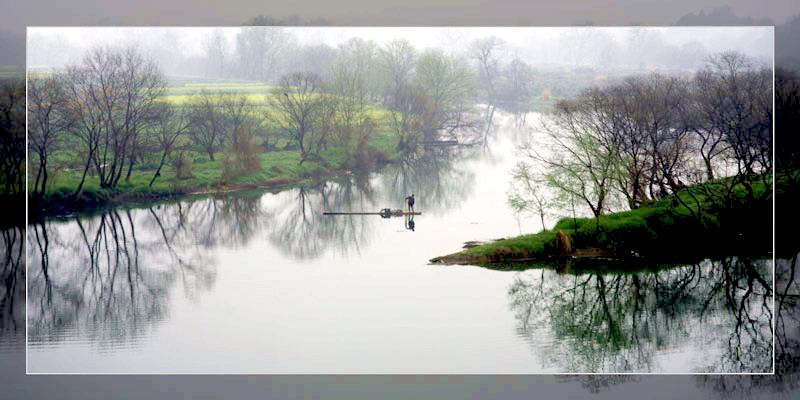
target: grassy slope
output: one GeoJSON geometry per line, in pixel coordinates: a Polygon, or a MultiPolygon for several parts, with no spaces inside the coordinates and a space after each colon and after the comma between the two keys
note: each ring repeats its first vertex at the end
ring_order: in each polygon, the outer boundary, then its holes
{"type": "MultiPolygon", "coordinates": [[[[747,201],[740,190],[738,200],[730,208],[720,209],[708,201],[702,201],[700,206],[692,206],[688,190],[699,191],[691,188],[678,194],[690,205],[691,210],[683,205],[673,196],[639,209],[603,215],[597,220],[590,218],[565,218],[560,220],[553,229],[483,244],[452,254],[432,259],[432,263],[478,265],[507,264],[517,262],[531,262],[567,256],[581,258],[607,258],[620,259],[655,258],[667,261],[689,260],[731,253],[764,255],[771,251],[772,237],[771,232],[772,208],[770,187],[755,185],[756,193],[760,200],[747,201]],[[573,251],[565,255],[556,236],[560,230],[571,238],[573,251]],[[694,218],[699,208],[701,219],[694,218]]],[[[780,179],[776,188],[779,196],[783,196],[791,185],[780,179]]]]}
{"type": "MultiPolygon", "coordinates": [[[[155,159],[144,161],[133,173],[129,181],[121,180],[118,188],[112,191],[101,189],[97,178],[89,176],[85,182],[83,199],[69,200],[70,195],[78,185],[82,174],[82,169],[74,168],[52,174],[47,193],[42,205],[46,213],[56,213],[100,205],[110,202],[119,202],[141,199],[149,199],[196,192],[255,187],[274,187],[300,183],[309,179],[318,179],[346,173],[341,167],[344,157],[341,149],[331,149],[321,154],[322,160],[308,160],[300,164],[300,154],[298,150],[285,149],[261,153],[261,170],[237,177],[231,181],[222,182],[222,171],[220,160],[224,155],[220,152],[215,161],[211,161],[206,154],[194,151],[186,152],[192,160],[191,166],[192,178],[178,179],[171,165],[166,162],[161,171],[161,175],[150,188],[149,183],[157,166],[155,159]]],[[[187,83],[169,86],[165,97],[169,102],[182,103],[189,94],[204,88],[208,90],[233,90],[246,93],[258,105],[256,112],[266,112],[266,106],[257,103],[270,95],[268,85],[224,82],[220,83],[187,83]]],[[[386,124],[380,125],[369,141],[370,151],[388,162],[400,158],[397,148],[397,137],[386,124]]],[[[70,163],[69,154],[61,153],[54,157],[53,162],[70,163]]],[[[383,120],[383,110],[376,109],[371,112],[376,120],[383,120]]],[[[285,147],[286,141],[279,141],[279,147],[285,147]]]]}

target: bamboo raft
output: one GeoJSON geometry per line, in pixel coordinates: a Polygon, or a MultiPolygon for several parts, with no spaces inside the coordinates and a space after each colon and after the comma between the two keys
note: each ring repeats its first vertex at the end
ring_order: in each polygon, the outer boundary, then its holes
{"type": "Polygon", "coordinates": [[[410,212],[398,209],[393,210],[386,208],[376,212],[328,212],[330,211],[323,212],[323,215],[378,215],[384,218],[394,217],[409,216],[421,215],[421,212],[410,212]]]}

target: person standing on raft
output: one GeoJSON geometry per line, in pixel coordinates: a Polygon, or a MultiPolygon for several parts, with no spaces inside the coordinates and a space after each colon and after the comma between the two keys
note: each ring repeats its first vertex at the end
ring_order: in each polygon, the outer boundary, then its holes
{"type": "Polygon", "coordinates": [[[408,211],[413,213],[414,211],[414,206],[415,200],[413,192],[412,194],[404,199],[406,200],[408,207],[408,211]]]}

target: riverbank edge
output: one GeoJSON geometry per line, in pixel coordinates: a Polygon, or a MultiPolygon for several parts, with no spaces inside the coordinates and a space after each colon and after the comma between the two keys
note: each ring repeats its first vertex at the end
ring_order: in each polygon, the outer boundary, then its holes
{"type": "MultiPolygon", "coordinates": [[[[62,217],[78,213],[91,213],[112,208],[148,204],[170,200],[176,200],[198,196],[240,192],[252,190],[272,190],[287,189],[325,180],[343,178],[352,175],[352,171],[345,169],[330,170],[326,173],[304,178],[300,177],[274,179],[257,183],[217,184],[210,188],[177,188],[169,190],[154,189],[146,191],[138,191],[134,192],[118,190],[113,191],[85,192],[76,197],[70,196],[61,197],[56,199],[50,197],[38,202],[29,197],[28,216],[30,221],[37,221],[47,218],[53,218],[62,217]]],[[[395,162],[390,160],[383,163],[369,172],[377,171],[395,162]]]]}
{"type": "MultiPolygon", "coordinates": [[[[666,263],[694,262],[706,258],[722,257],[734,254],[759,257],[773,255],[773,236],[764,233],[773,231],[773,198],[771,190],[765,190],[763,198],[737,203],[735,208],[722,211],[709,207],[701,208],[706,219],[699,221],[675,203],[671,197],[638,209],[611,213],[598,218],[561,218],[551,230],[481,243],[473,242],[462,251],[429,259],[432,265],[472,265],[501,270],[523,269],[547,263],[557,266],[576,263],[601,265],[618,263],[631,268],[638,268],[655,260],[666,263]]],[[[798,175],[796,171],[783,178],[779,176],[775,186],[775,196],[787,204],[798,204],[800,197],[795,185],[798,175]]],[[[792,210],[789,220],[798,220],[796,208],[792,210]]]]}

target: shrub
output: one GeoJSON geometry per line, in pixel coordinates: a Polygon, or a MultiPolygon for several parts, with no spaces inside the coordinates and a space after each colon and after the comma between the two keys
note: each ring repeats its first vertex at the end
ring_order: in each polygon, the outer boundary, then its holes
{"type": "Polygon", "coordinates": [[[174,161],[173,166],[176,174],[176,178],[181,179],[188,179],[193,177],[191,166],[192,162],[190,158],[186,156],[185,152],[180,152],[174,161]]]}

